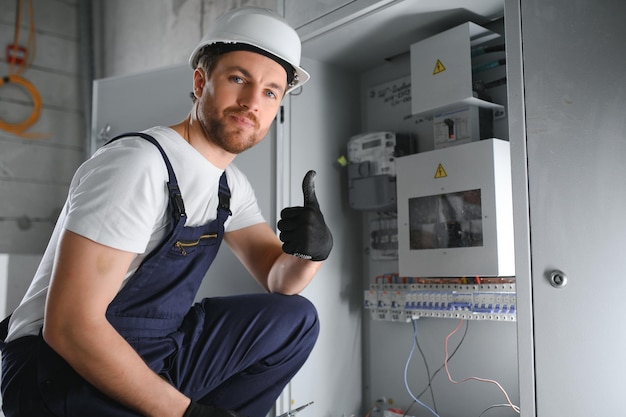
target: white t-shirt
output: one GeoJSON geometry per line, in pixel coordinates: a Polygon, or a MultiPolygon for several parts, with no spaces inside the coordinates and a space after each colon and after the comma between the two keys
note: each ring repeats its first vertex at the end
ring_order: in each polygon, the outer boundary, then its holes
{"type": "MultiPolygon", "coordinates": [[[[12,315],[7,342],[26,335],[38,335],[43,323],[44,307],[58,241],[64,228],[101,244],[137,254],[130,267],[125,279],[124,284],[147,255],[161,242],[170,227],[169,196],[167,189],[168,175],[165,163],[157,147],[143,138],[130,137],[120,139],[100,149],[77,170],[70,185],[68,196],[36,274],[22,302],[12,315]]],[[[223,172],[208,161],[172,129],[165,127],[156,127],[145,131],[159,142],[171,162],[184,202],[188,226],[204,225],[217,217],[219,179],[223,172]]],[[[231,163],[226,170],[227,181],[231,192],[230,209],[232,214],[225,223],[226,231],[238,230],[264,221],[251,185],[243,173],[231,163]]]]}

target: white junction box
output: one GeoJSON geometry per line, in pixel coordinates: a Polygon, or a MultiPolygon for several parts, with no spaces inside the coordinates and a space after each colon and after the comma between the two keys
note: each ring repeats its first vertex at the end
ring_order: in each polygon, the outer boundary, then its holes
{"type": "Polygon", "coordinates": [[[417,114],[436,111],[462,104],[469,104],[494,108],[502,108],[502,106],[476,97],[473,90],[472,57],[472,48],[501,37],[500,35],[472,22],[467,22],[458,26],[411,45],[410,49],[412,113],[417,114]]]}
{"type": "Polygon", "coordinates": [[[509,142],[498,139],[488,139],[461,145],[407,156],[396,159],[397,179],[398,248],[400,277],[452,277],[473,276],[492,277],[515,276],[510,156],[509,142]]]}

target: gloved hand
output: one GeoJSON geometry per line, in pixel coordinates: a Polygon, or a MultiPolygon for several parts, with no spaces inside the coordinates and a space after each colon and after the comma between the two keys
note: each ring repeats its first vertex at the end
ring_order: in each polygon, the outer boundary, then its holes
{"type": "Polygon", "coordinates": [[[281,212],[281,219],[278,223],[279,237],[283,244],[282,248],[284,252],[305,259],[316,261],[325,260],[329,255],[333,245],[332,235],[325,222],[316,197],[314,181],[317,172],[311,170],[305,175],[302,185],[304,197],[304,206],[284,208],[281,212]]]}
{"type": "Polygon", "coordinates": [[[228,410],[198,403],[192,401],[184,413],[183,417],[241,417],[238,413],[228,410]]]}

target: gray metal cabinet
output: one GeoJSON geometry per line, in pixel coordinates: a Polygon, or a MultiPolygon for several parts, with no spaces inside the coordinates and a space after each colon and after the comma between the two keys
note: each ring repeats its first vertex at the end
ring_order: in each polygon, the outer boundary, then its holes
{"type": "Polygon", "coordinates": [[[520,376],[522,391],[522,415],[544,417],[617,415],[622,413],[623,377],[626,366],[623,349],[626,344],[626,332],[622,323],[625,282],[622,277],[626,264],[626,222],[622,219],[626,200],[626,132],[626,55],[621,52],[626,34],[623,18],[626,14],[626,3],[609,0],[584,0],[573,2],[566,0],[515,0],[507,3],[509,29],[517,32],[516,52],[509,55],[510,71],[524,77],[510,83],[511,99],[510,109],[516,227],[519,331],[520,376]]]}
{"type": "MultiPolygon", "coordinates": [[[[621,408],[622,377],[626,362],[621,353],[626,341],[626,333],[621,326],[622,295],[626,286],[621,277],[626,261],[626,222],[622,221],[626,198],[626,163],[626,119],[624,111],[626,104],[626,54],[621,53],[626,28],[620,21],[626,14],[626,3],[609,0],[505,0],[505,24],[507,44],[508,114],[513,174],[518,315],[517,338],[521,416],[530,417],[616,415],[621,408]]],[[[380,2],[350,14],[337,13],[301,26],[305,56],[313,60],[310,64],[316,71],[318,62],[331,62],[335,70],[319,69],[326,83],[333,77],[345,80],[384,59],[379,50],[385,39],[404,39],[424,37],[453,25],[447,7],[466,10],[468,6],[489,7],[489,3],[464,1],[433,5],[429,16],[418,13],[424,2],[398,1],[380,2]],[[410,18],[415,29],[402,32],[410,18]],[[422,19],[434,18],[428,25],[422,19]]],[[[344,107],[323,117],[316,112],[355,86],[320,91],[322,86],[312,83],[290,104],[291,124],[286,142],[291,142],[289,156],[296,165],[308,155],[323,165],[337,148],[333,141],[343,139],[334,129],[346,129],[337,116],[342,114],[354,124],[354,114],[344,107]],[[312,145],[328,149],[310,155],[312,145]]],[[[388,57],[403,53],[399,43],[386,42],[388,57]]],[[[364,381],[368,379],[371,365],[365,362],[364,381]]],[[[352,242],[341,240],[341,245],[359,244],[356,234],[352,242]]],[[[341,185],[330,192],[341,198],[341,185]]],[[[296,185],[287,188],[295,193],[296,185]]]]}

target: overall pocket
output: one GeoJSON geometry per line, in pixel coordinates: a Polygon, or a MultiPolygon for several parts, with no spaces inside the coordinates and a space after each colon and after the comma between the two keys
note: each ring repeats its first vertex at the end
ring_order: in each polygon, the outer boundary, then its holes
{"type": "Polygon", "coordinates": [[[176,249],[178,249],[183,256],[193,252],[198,246],[209,244],[213,243],[218,237],[218,233],[209,234],[201,235],[198,239],[191,241],[186,241],[180,240],[176,241],[174,245],[176,249]]]}

